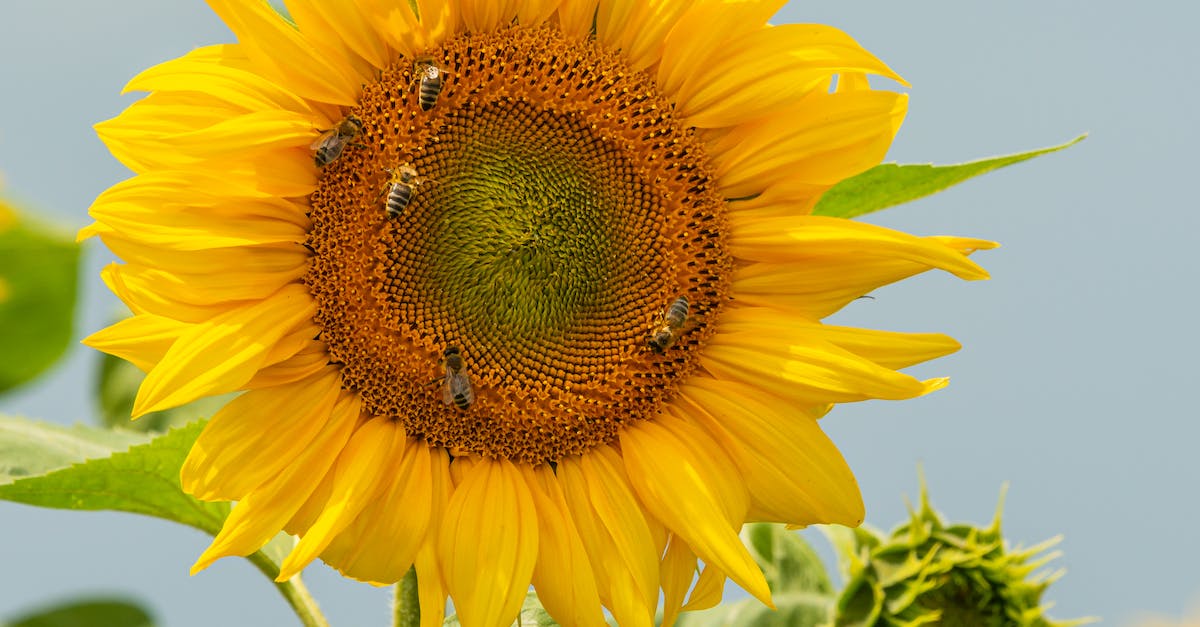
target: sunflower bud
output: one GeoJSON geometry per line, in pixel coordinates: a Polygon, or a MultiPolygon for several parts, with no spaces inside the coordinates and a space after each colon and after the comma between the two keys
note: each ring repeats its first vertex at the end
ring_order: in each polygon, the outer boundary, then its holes
{"type": "Polygon", "coordinates": [[[1063,574],[1063,570],[1046,571],[1042,568],[1059,555],[1059,551],[1049,551],[1062,537],[1056,537],[1026,549],[1010,549],[1001,532],[1002,495],[993,521],[987,529],[965,524],[947,525],[931,505],[926,487],[922,479],[920,510],[910,510],[910,520],[886,535],[864,526],[856,529],[840,528],[829,530],[847,583],[838,600],[833,624],[837,627],[862,626],[914,627],[924,625],[999,627],[1003,626],[1064,627],[1086,623],[1091,620],[1055,621],[1047,617],[1041,598],[1048,586],[1063,574]]]}

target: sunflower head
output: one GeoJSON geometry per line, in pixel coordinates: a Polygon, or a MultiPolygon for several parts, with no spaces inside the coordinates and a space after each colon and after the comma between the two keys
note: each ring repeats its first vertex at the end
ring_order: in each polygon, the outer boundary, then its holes
{"type": "Polygon", "coordinates": [[[885,535],[863,526],[856,529],[834,528],[830,530],[848,581],[838,601],[834,626],[862,626],[975,625],[983,627],[1062,627],[1084,624],[1091,620],[1057,621],[1046,617],[1042,597],[1049,586],[1064,573],[1042,569],[1059,554],[1050,550],[1061,538],[1055,538],[1027,549],[1010,549],[1001,532],[1002,499],[992,523],[986,528],[963,524],[947,525],[931,505],[923,480],[920,509],[910,511],[910,520],[885,535]]]}
{"type": "Polygon", "coordinates": [[[903,80],[841,31],[820,25],[766,24],[782,3],[738,2],[389,0],[289,1],[287,21],[263,2],[209,0],[239,41],[200,49],[141,73],[127,87],[152,93],[97,129],[114,154],[137,174],[97,198],[83,236],[98,236],[124,261],[104,269],[104,280],[130,307],[134,316],[88,338],[89,345],[130,360],[148,373],[134,406],[135,416],[229,391],[242,393],[212,418],[181,471],[185,489],[200,498],[239,501],[221,533],[195,566],[255,550],[282,528],[302,538],[279,575],[286,579],[318,557],[357,580],[393,583],[415,564],[427,613],[435,622],[449,593],[465,625],[507,624],[532,581],[547,609],[566,624],[601,625],[606,606],[622,625],[647,625],[662,594],[671,613],[731,578],[767,603],[770,590],[736,533],[745,520],[859,524],[864,510],[852,473],[816,422],[835,402],[916,397],[944,386],[945,379],[920,381],[897,370],[956,350],[948,337],[831,327],[819,320],[875,288],[936,267],[973,280],[987,275],[965,255],[992,243],[964,238],[923,238],[808,213],[825,189],[880,162],[905,114],[905,95],[871,88],[867,75],[903,80]]]}

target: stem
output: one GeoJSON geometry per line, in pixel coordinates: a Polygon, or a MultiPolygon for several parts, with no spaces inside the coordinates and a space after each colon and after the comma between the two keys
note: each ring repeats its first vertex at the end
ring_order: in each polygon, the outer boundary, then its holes
{"type": "MultiPolygon", "coordinates": [[[[304,584],[299,573],[288,580],[283,582],[275,582],[275,585],[300,619],[305,627],[330,627],[328,622],[321,612],[316,602],[304,584]]],[[[279,567],[268,557],[263,552],[259,551],[246,557],[262,572],[273,580],[279,573],[279,567]]]]}
{"type": "Polygon", "coordinates": [[[410,567],[404,578],[396,584],[395,591],[393,613],[393,627],[420,627],[420,607],[416,572],[414,567],[410,567]]]}

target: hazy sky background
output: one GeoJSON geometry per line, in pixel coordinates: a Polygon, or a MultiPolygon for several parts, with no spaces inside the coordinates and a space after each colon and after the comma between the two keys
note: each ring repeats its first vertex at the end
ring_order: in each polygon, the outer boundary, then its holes
{"type": "MultiPolygon", "coordinates": [[[[1198,291],[1196,177],[1200,84],[1195,80],[1197,5],[1183,2],[1120,3],[1103,1],[1001,2],[808,1],[790,4],[775,22],[826,22],[847,31],[913,83],[910,113],[889,158],[902,162],[955,162],[1056,144],[1088,131],[1091,138],[1067,151],[975,180],[940,196],[870,217],[870,221],[920,234],[956,234],[998,239],[1004,248],[975,256],[994,276],[981,284],[931,274],[875,293],[876,300],[855,302],[836,322],[905,331],[943,331],[963,342],[962,352],[915,370],[920,376],[952,376],[950,388],[918,401],[841,406],[822,422],[859,476],[872,524],[889,527],[906,515],[903,496],[917,497],[916,466],[923,462],[936,507],[955,520],[989,521],[1002,483],[1010,482],[1004,526],[1011,541],[1027,545],[1064,533],[1058,565],[1069,571],[1048,593],[1057,617],[1102,616],[1109,625],[1126,624],[1142,610],[1177,615],[1200,595],[1200,554],[1197,443],[1200,437],[1195,407],[1198,291]]],[[[90,125],[115,115],[135,99],[118,91],[139,70],[201,46],[233,39],[201,0],[123,0],[112,2],[0,0],[0,166],[8,195],[28,201],[66,229],[82,227],[92,198],[129,175],[99,143],[90,125]]],[[[227,558],[194,578],[186,570],[210,540],[191,528],[129,514],[66,512],[0,502],[0,621],[38,605],[81,595],[116,593],[135,598],[170,626],[293,624],[290,612],[270,584],[245,561],[227,558]]],[[[94,421],[90,389],[98,356],[81,347],[37,385],[0,399],[0,412],[72,423],[94,421]]],[[[306,570],[306,579],[334,625],[386,625],[388,591],[343,580],[321,564],[306,570]]],[[[76,334],[80,338],[105,325],[119,308],[96,276],[107,254],[90,242],[76,334]]]]}

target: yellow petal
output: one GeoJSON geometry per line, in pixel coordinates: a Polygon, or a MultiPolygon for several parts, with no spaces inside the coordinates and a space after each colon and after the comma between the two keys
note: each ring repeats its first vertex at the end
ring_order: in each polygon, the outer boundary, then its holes
{"type": "MultiPolygon", "coordinates": [[[[134,109],[149,102],[148,98],[136,104],[114,121],[96,126],[97,133],[115,155],[142,154],[134,162],[151,169],[184,167],[206,160],[223,160],[236,155],[256,155],[269,151],[309,146],[319,133],[310,116],[286,111],[264,111],[240,114],[217,111],[218,119],[188,119],[189,109],[177,106],[142,107],[143,115],[134,117],[134,109]],[[181,121],[170,127],[158,128],[160,119],[181,121]],[[150,123],[141,123],[143,118],[150,118],[150,123]]],[[[195,109],[208,110],[212,103],[198,103],[195,109]]]]}
{"type": "MultiPolygon", "coordinates": [[[[418,593],[421,610],[421,627],[442,627],[445,608],[447,604],[448,592],[439,562],[437,551],[437,535],[439,530],[431,529],[426,541],[418,551],[415,564],[418,580],[418,593]]],[[[443,449],[435,449],[429,458],[432,463],[431,484],[433,500],[431,506],[431,521],[444,521],[444,515],[454,491],[450,477],[450,459],[443,449]]]]}
{"type": "Polygon", "coordinates": [[[312,154],[308,147],[302,147],[257,153],[244,158],[224,160],[220,162],[220,172],[230,180],[251,186],[260,191],[279,197],[306,197],[316,189],[317,177],[317,170],[313,165],[312,154]]]}
{"type": "Polygon", "coordinates": [[[224,172],[219,173],[202,169],[198,170],[168,170],[138,175],[114,185],[99,196],[91,209],[109,202],[137,203],[146,204],[155,202],[162,203],[182,213],[184,207],[211,212],[231,217],[245,214],[257,218],[266,218],[293,223],[306,229],[311,223],[304,214],[309,208],[307,203],[278,198],[278,194],[257,189],[253,182],[233,179],[224,172]]]}
{"type": "Polygon", "coordinates": [[[329,367],[309,380],[294,385],[246,392],[233,400],[215,414],[193,446],[181,470],[183,490],[203,500],[240,499],[292,463],[292,458],[305,449],[323,426],[329,422],[336,402],[342,394],[340,377],[336,368],[329,367]]]}
{"type": "Polygon", "coordinates": [[[633,71],[642,71],[649,68],[661,59],[666,33],[675,25],[679,18],[693,6],[697,0],[612,0],[613,9],[607,15],[603,12],[605,5],[601,5],[602,13],[597,16],[598,28],[598,40],[608,48],[620,50],[627,66],[633,71]],[[620,22],[611,16],[626,15],[626,22],[620,22]]]}
{"type": "Polygon", "coordinates": [[[96,124],[94,128],[98,136],[114,156],[134,172],[176,168],[195,163],[195,158],[178,153],[162,142],[162,137],[191,131],[207,127],[236,116],[244,114],[244,110],[201,94],[161,93],[152,94],[132,104],[116,118],[96,124]]]}
{"type": "Polygon", "coordinates": [[[463,23],[468,31],[480,33],[493,31],[511,23],[517,13],[518,0],[458,0],[457,5],[461,13],[463,23]]]}
{"type": "Polygon", "coordinates": [[[695,376],[680,388],[682,411],[712,434],[736,460],[751,498],[751,519],[797,524],[834,523],[855,526],[863,521],[864,509],[859,488],[847,463],[813,418],[795,411],[789,403],[749,385],[695,376]]]}
{"type": "Polygon", "coordinates": [[[943,387],[946,382],[939,379],[922,382],[908,375],[883,367],[843,349],[817,339],[791,337],[787,342],[755,332],[722,334],[714,337],[705,349],[702,367],[717,378],[730,379],[755,386],[797,403],[811,405],[826,402],[851,402],[872,399],[900,400],[917,397],[943,387]]]}
{"type": "Polygon", "coordinates": [[[319,516],[282,564],[277,581],[285,581],[300,571],[326,548],[333,538],[349,525],[367,504],[377,497],[385,475],[378,470],[384,467],[388,454],[395,449],[396,440],[405,438],[404,431],[390,419],[377,418],[369,421],[359,427],[348,442],[334,469],[331,494],[319,516]]]}
{"type": "Polygon", "coordinates": [[[216,249],[172,250],[134,239],[127,238],[125,233],[108,232],[106,227],[100,234],[104,243],[113,253],[131,264],[183,274],[197,274],[209,271],[213,274],[234,274],[244,270],[265,274],[279,274],[305,267],[310,255],[303,245],[295,244],[272,244],[260,246],[235,246],[216,249]]]}
{"type": "Polygon", "coordinates": [[[324,561],[348,577],[378,584],[389,584],[399,581],[414,563],[418,550],[427,540],[432,506],[431,449],[425,442],[408,438],[397,442],[397,448],[390,454],[386,465],[378,470],[386,477],[382,491],[376,500],[366,506],[353,523],[337,536],[321,556],[324,561]]]}
{"type": "Polygon", "coordinates": [[[557,9],[560,3],[559,0],[528,0],[518,3],[517,10],[517,21],[521,26],[532,28],[542,24],[548,20],[557,9]]]}
{"type": "Polygon", "coordinates": [[[532,581],[542,605],[560,624],[584,627],[602,627],[606,625],[603,616],[596,577],[561,489],[548,465],[538,465],[531,470],[528,482],[538,516],[539,534],[539,548],[537,562],[533,572],[532,581]]]}
{"type": "Polygon", "coordinates": [[[678,616],[680,610],[693,611],[708,609],[717,605],[722,599],[726,577],[720,569],[712,566],[705,567],[696,579],[697,559],[690,546],[678,536],[673,536],[664,557],[663,565],[664,579],[664,617],[661,627],[670,627],[678,616]],[[673,589],[668,593],[667,570],[672,571],[672,576],[676,581],[670,584],[673,589]],[[697,580],[692,586],[693,577],[697,580]],[[686,593],[686,604],[683,600],[686,593]],[[690,585],[691,592],[687,593],[690,585]]]}
{"type": "Polygon", "coordinates": [[[106,193],[101,195],[89,210],[91,216],[106,227],[129,238],[174,250],[189,250],[286,243],[304,243],[306,236],[306,225],[298,224],[292,219],[280,220],[273,216],[256,215],[253,208],[255,201],[243,200],[247,210],[233,214],[214,210],[198,211],[196,205],[186,205],[176,202],[163,202],[164,198],[180,198],[180,192],[159,196],[154,204],[146,201],[128,202],[114,199],[106,193]]]}
{"type": "Polygon", "coordinates": [[[136,283],[127,283],[124,277],[125,265],[111,264],[101,270],[101,279],[110,290],[137,315],[159,315],[192,325],[204,323],[245,305],[246,303],[197,305],[189,305],[166,298],[152,290],[147,290],[146,286],[136,283]]]}
{"type": "Polygon", "coordinates": [[[786,0],[700,0],[677,20],[663,41],[662,56],[658,71],[658,84],[660,89],[671,97],[675,95],[691,71],[698,65],[709,64],[714,57],[727,54],[729,50],[726,43],[747,33],[763,28],[770,17],[786,4],[786,0]]]}
{"type": "Polygon", "coordinates": [[[311,350],[316,338],[320,335],[321,329],[317,324],[300,325],[279,340],[264,359],[264,367],[285,361],[304,350],[311,350]]]}
{"type": "Polygon", "coordinates": [[[357,78],[345,59],[330,58],[318,51],[304,35],[289,24],[266,2],[235,0],[208,0],[209,5],[233,32],[260,74],[276,83],[292,86],[295,92],[305,98],[343,106],[352,106],[356,104],[359,86],[357,78]]]}
{"type": "Polygon", "coordinates": [[[289,285],[262,302],[220,315],[207,322],[193,326],[175,342],[142,383],[134,403],[134,416],[184,404],[202,396],[220,394],[238,389],[255,374],[276,342],[299,324],[312,319],[315,306],[303,285],[289,285]]]}
{"type": "Polygon", "coordinates": [[[830,186],[878,164],[883,159],[906,111],[907,95],[883,91],[827,93],[813,92],[793,105],[778,110],[762,120],[744,125],[724,141],[709,146],[719,186],[726,198],[742,198],[762,193],[778,181],[801,181],[807,184],[830,186]]]}
{"type": "Polygon", "coordinates": [[[456,3],[445,0],[417,0],[415,13],[411,2],[399,3],[388,0],[378,0],[372,3],[380,6],[375,12],[383,14],[384,19],[378,21],[385,37],[391,37],[391,45],[409,58],[441,45],[459,31],[461,19],[456,3]]]}
{"type": "Polygon", "coordinates": [[[322,342],[311,340],[293,355],[277,362],[258,371],[254,376],[244,387],[249,390],[273,387],[290,384],[308,377],[325,367],[329,362],[330,357],[327,346],[322,342]]]}
{"type": "Polygon", "coordinates": [[[264,273],[248,271],[227,275],[215,275],[207,272],[191,273],[169,272],[127,263],[120,271],[127,288],[155,294],[158,298],[188,305],[198,305],[202,306],[264,300],[286,285],[294,282],[305,274],[306,268],[302,266],[281,271],[264,273]]]}
{"type": "Polygon", "coordinates": [[[376,26],[369,21],[370,14],[355,2],[335,4],[311,0],[287,0],[286,4],[290,15],[294,20],[302,33],[320,50],[347,60],[348,64],[356,69],[361,81],[366,82],[375,78],[372,70],[389,66],[395,60],[376,26]]]}
{"type": "Polygon", "coordinates": [[[976,250],[996,247],[994,243],[976,239],[927,237],[919,239],[940,253],[932,256],[927,253],[923,262],[895,256],[864,255],[861,248],[854,246],[836,253],[830,248],[807,257],[797,254],[792,256],[793,261],[784,263],[756,263],[741,265],[734,272],[734,288],[739,302],[747,305],[777,307],[792,311],[811,320],[819,320],[839,310],[848,303],[878,288],[931,269],[944,266],[940,252],[964,255],[976,250]]]}
{"type": "Polygon", "coordinates": [[[773,336],[785,344],[793,338],[813,338],[832,344],[887,368],[898,369],[927,361],[953,353],[961,347],[958,342],[946,335],[933,333],[902,333],[827,325],[799,319],[779,309],[764,307],[731,307],[724,311],[720,319],[720,331],[733,333],[752,332],[773,336]]]}
{"type": "Polygon", "coordinates": [[[738,258],[750,261],[781,262],[800,262],[820,255],[851,255],[895,258],[946,270],[963,279],[972,280],[987,279],[987,273],[961,253],[938,242],[881,227],[844,219],[815,216],[797,216],[785,218],[753,219],[737,213],[731,213],[730,251],[738,258]]]}
{"type": "Polygon", "coordinates": [[[687,603],[682,607],[686,611],[697,611],[711,608],[721,603],[726,577],[720,569],[709,566],[702,570],[688,598],[687,603]]]}
{"type": "Polygon", "coordinates": [[[558,29],[569,38],[582,39],[588,38],[591,33],[598,4],[595,0],[566,0],[559,5],[557,12],[557,19],[558,29]]]}
{"type": "Polygon", "coordinates": [[[463,627],[478,627],[509,624],[519,612],[531,580],[538,548],[537,512],[529,489],[517,468],[507,460],[481,460],[470,469],[456,488],[447,508],[438,545],[443,575],[463,627]]]}
{"type": "Polygon", "coordinates": [[[202,570],[221,557],[236,555],[247,555],[257,550],[270,540],[299,509],[319,485],[319,478],[327,474],[349,439],[357,420],[360,407],[357,395],[343,394],[318,435],[294,458],[290,458],[275,476],[240,499],[209,548],[201,555],[191,569],[193,575],[202,570]]]}
{"type": "MultiPolygon", "coordinates": [[[[307,532],[316,521],[323,511],[326,503],[328,503],[332,495],[334,480],[334,472],[327,472],[320,480],[317,486],[296,512],[284,526],[284,531],[289,534],[299,536],[307,532]]],[[[358,423],[363,423],[361,415],[358,423]]]]}
{"type": "Polygon", "coordinates": [[[147,314],[133,316],[95,333],[82,340],[83,344],[106,353],[129,361],[143,371],[149,371],[158,363],[178,338],[191,326],[171,318],[147,314]]]}
{"type": "Polygon", "coordinates": [[[609,49],[620,50],[624,32],[637,29],[640,24],[634,21],[639,18],[639,9],[645,8],[649,3],[643,0],[601,0],[598,4],[595,18],[596,28],[596,41],[609,49]]]}
{"type": "Polygon", "coordinates": [[[697,570],[697,559],[693,551],[680,536],[672,534],[662,561],[661,574],[663,594],[663,619],[660,627],[673,627],[686,598],[688,590],[691,586],[697,570]]]}
{"type": "Polygon", "coordinates": [[[418,593],[420,612],[420,627],[443,627],[448,596],[448,591],[442,578],[435,548],[431,548],[427,545],[418,552],[415,567],[418,579],[418,593]]]}
{"type": "Polygon", "coordinates": [[[419,10],[419,14],[422,26],[428,34],[432,45],[441,45],[449,38],[462,30],[464,20],[458,2],[451,0],[416,0],[419,10]]]}
{"type": "Polygon", "coordinates": [[[305,100],[279,85],[253,73],[249,68],[248,60],[237,54],[239,50],[236,46],[220,45],[200,48],[181,57],[161,63],[139,73],[122,90],[122,94],[134,91],[156,92],[161,91],[183,91],[202,92],[246,111],[257,111],[277,109],[311,115],[317,115],[305,100]]]}
{"type": "Polygon", "coordinates": [[[869,79],[865,73],[857,72],[842,72],[837,76],[836,90],[840,92],[849,91],[854,91],[869,90],[870,86],[869,79]]]}
{"type": "Polygon", "coordinates": [[[698,63],[677,91],[678,112],[690,126],[705,127],[729,126],[760,118],[814,90],[827,90],[830,78],[838,72],[849,71],[882,75],[903,82],[888,66],[865,50],[839,29],[817,24],[784,24],[750,32],[724,47],[725,53],[710,63],[698,63]]]}
{"type": "Polygon", "coordinates": [[[579,458],[571,457],[560,459],[557,475],[569,508],[598,579],[600,596],[620,625],[637,627],[651,625],[658,598],[658,550],[648,523],[624,473],[618,454],[609,447],[600,447],[579,458]]]}
{"type": "Polygon", "coordinates": [[[214,274],[231,274],[241,271],[268,274],[284,273],[294,271],[307,265],[310,254],[302,245],[292,243],[256,246],[238,246],[223,248],[200,248],[189,250],[156,249],[152,244],[132,239],[125,239],[123,234],[116,235],[102,234],[103,241],[116,254],[133,265],[179,273],[203,273],[207,270],[214,274]]]}
{"type": "Polygon", "coordinates": [[[735,465],[714,441],[682,420],[663,414],[650,421],[644,421],[623,429],[620,438],[623,455],[631,484],[647,509],[685,541],[707,563],[718,567],[745,589],[764,603],[770,605],[770,592],[764,576],[737,535],[748,509],[748,498],[735,465]]]}

